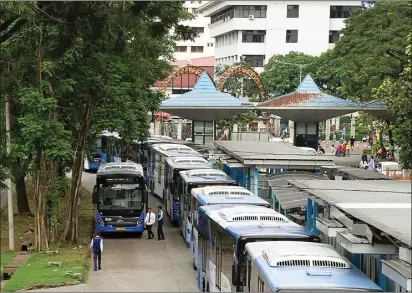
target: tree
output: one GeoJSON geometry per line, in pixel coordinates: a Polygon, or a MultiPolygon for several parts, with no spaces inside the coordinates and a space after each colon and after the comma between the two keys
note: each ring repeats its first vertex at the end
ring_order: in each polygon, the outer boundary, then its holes
{"type": "Polygon", "coordinates": [[[316,68],[317,57],[298,52],[291,52],[285,55],[275,55],[270,58],[269,62],[265,65],[263,73],[260,75],[264,84],[267,95],[275,97],[290,93],[296,90],[300,83],[300,77],[304,78],[308,74],[314,75],[316,68]]]}
{"type": "Polygon", "coordinates": [[[342,36],[331,51],[322,54],[316,75],[322,79],[322,86],[334,90],[336,95],[356,101],[367,101],[373,99],[373,90],[379,87],[384,79],[388,77],[397,78],[407,63],[407,57],[404,49],[407,44],[406,37],[410,30],[410,23],[412,2],[376,2],[373,7],[365,7],[352,11],[350,16],[346,21],[346,26],[342,31],[342,36]]]}
{"type": "Polygon", "coordinates": [[[71,167],[72,173],[69,211],[62,239],[78,242],[77,212],[80,204],[80,185],[86,140],[103,129],[112,128],[122,134],[126,141],[147,133],[147,111],[156,109],[160,100],[160,94],[150,92],[150,87],[154,82],[167,76],[170,69],[169,62],[173,55],[176,39],[192,39],[196,34],[192,29],[179,25],[180,21],[192,17],[183,10],[181,2],[147,2],[54,2],[39,9],[39,2],[29,26],[23,26],[2,44],[1,49],[8,53],[11,59],[6,65],[10,70],[4,73],[9,82],[3,87],[13,96],[20,110],[16,114],[18,141],[22,150],[33,157],[31,173],[34,185],[35,213],[35,248],[40,251],[58,238],[56,223],[62,217],[57,214],[65,168],[71,167]],[[173,36],[168,33],[174,27],[179,28],[173,36]]]}
{"type": "Polygon", "coordinates": [[[398,78],[389,77],[385,79],[379,88],[374,93],[375,97],[384,102],[390,111],[396,118],[396,120],[392,126],[395,144],[400,147],[400,162],[405,169],[412,169],[412,101],[411,97],[412,91],[412,82],[411,43],[412,40],[410,32],[407,39],[409,44],[406,49],[406,54],[409,58],[408,63],[398,78]]]}

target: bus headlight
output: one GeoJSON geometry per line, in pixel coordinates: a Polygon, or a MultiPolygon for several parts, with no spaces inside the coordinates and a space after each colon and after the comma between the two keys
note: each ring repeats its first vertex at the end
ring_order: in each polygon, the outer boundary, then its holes
{"type": "Polygon", "coordinates": [[[103,226],[104,226],[104,221],[99,221],[98,223],[103,226]]]}
{"type": "Polygon", "coordinates": [[[138,220],[137,223],[137,225],[139,225],[143,223],[143,220],[138,220]]]}
{"type": "Polygon", "coordinates": [[[179,214],[179,210],[175,209],[173,212],[177,215],[179,214]]]}

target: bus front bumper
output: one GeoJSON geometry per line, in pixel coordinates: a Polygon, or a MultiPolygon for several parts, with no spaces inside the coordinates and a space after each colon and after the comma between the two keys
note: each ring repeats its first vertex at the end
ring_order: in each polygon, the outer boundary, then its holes
{"type": "Polygon", "coordinates": [[[120,233],[118,232],[127,233],[143,233],[145,229],[144,228],[144,224],[139,224],[135,226],[127,227],[114,227],[110,225],[105,226],[98,223],[96,225],[98,232],[103,233],[120,233]]]}

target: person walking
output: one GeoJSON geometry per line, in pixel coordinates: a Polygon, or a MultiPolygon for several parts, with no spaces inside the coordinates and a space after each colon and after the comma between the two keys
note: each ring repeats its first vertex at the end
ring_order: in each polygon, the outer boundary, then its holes
{"type": "Polygon", "coordinates": [[[348,158],[350,153],[351,147],[351,145],[348,141],[346,144],[346,150],[347,156],[348,158]]]}
{"type": "Polygon", "coordinates": [[[371,157],[369,161],[367,170],[371,170],[374,171],[375,169],[375,162],[374,157],[372,154],[371,157]]]}
{"type": "Polygon", "coordinates": [[[353,136],[350,138],[351,151],[352,150],[353,152],[354,148],[354,144],[355,140],[353,136]]]}
{"type": "Polygon", "coordinates": [[[155,222],[155,214],[153,213],[151,208],[149,206],[148,211],[148,212],[145,219],[145,222],[144,222],[146,226],[148,234],[148,239],[153,239],[155,235],[154,234],[152,231],[152,227],[155,222]]]}
{"type": "Polygon", "coordinates": [[[164,217],[164,213],[162,209],[162,206],[159,206],[158,209],[159,209],[158,220],[158,225],[157,229],[158,241],[163,240],[165,240],[164,236],[163,227],[164,217]]]}
{"type": "Polygon", "coordinates": [[[103,253],[103,240],[99,234],[97,233],[92,239],[91,241],[90,248],[93,254],[94,266],[94,271],[101,270],[101,257],[103,253]]]}

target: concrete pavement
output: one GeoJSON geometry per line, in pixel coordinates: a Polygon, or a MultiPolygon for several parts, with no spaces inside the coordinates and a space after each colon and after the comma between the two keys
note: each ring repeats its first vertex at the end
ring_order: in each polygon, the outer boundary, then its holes
{"type": "MultiPolygon", "coordinates": [[[[166,216],[164,227],[166,241],[157,241],[157,239],[148,240],[145,232],[141,238],[114,236],[104,238],[104,253],[102,257],[102,270],[97,272],[90,270],[87,284],[82,284],[73,286],[47,289],[35,290],[30,292],[193,292],[197,291],[196,280],[196,274],[192,267],[192,261],[188,247],[185,243],[177,227],[173,227],[166,216]]],[[[82,185],[91,191],[95,183],[95,174],[83,173],[82,185]]],[[[161,203],[160,199],[149,195],[149,206],[156,210],[157,203],[161,203]]]]}

